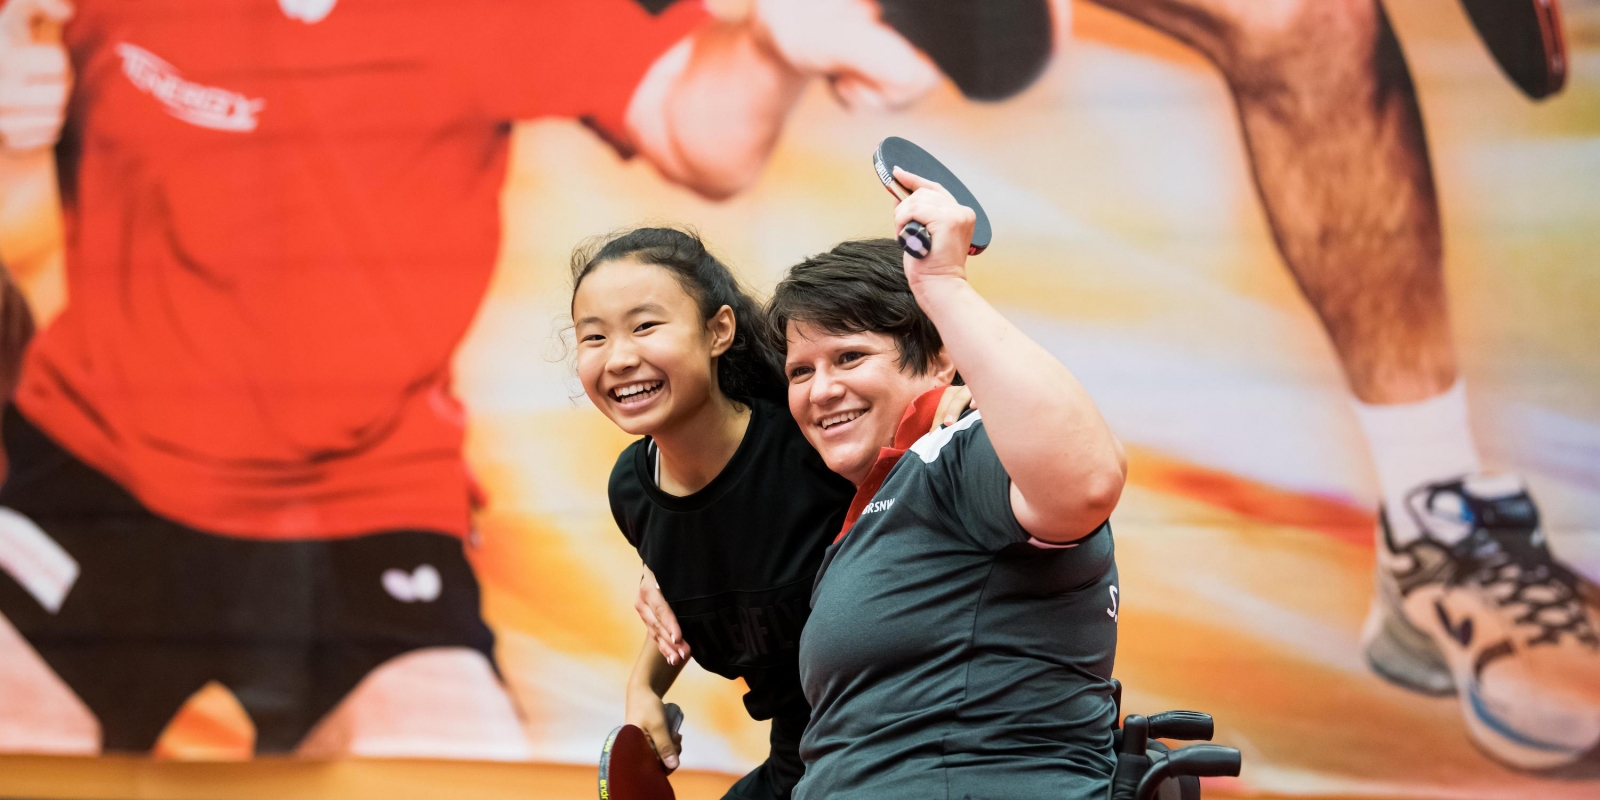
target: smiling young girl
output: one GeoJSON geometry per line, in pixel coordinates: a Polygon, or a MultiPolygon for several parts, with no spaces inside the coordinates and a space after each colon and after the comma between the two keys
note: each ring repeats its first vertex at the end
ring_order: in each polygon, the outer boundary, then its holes
{"type": "Polygon", "coordinates": [[[742,291],[733,274],[692,234],[668,228],[640,228],[574,254],[572,306],[580,381],[592,403],[625,432],[643,437],[622,452],[610,477],[609,494],[613,515],[678,619],[682,641],[660,646],[648,635],[628,683],[627,721],[647,731],[668,769],[677,768],[678,744],[667,731],[662,698],[684,665],[686,651],[710,672],[746,681],[745,706],[754,719],[772,721],[770,757],[729,791],[729,798],[788,798],[803,769],[796,749],[810,713],[798,682],[797,646],[808,613],[812,583],[823,552],[841,525],[855,487],[828,469],[788,414],[778,356],[760,334],[761,307],[742,291]]]}

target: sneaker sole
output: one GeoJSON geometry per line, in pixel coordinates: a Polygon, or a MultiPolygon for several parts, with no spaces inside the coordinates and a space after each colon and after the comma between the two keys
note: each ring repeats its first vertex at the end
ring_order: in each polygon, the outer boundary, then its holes
{"type": "Polygon", "coordinates": [[[1369,667],[1381,678],[1401,688],[1432,697],[1460,696],[1460,705],[1470,742],[1482,753],[1499,764],[1517,771],[1549,778],[1590,779],[1600,776],[1600,742],[1583,752],[1550,746],[1530,747],[1524,737],[1508,731],[1485,717],[1466,694],[1461,693],[1443,654],[1426,634],[1400,616],[1380,578],[1378,592],[1372,604],[1363,632],[1364,653],[1369,667]]]}
{"type": "Polygon", "coordinates": [[[1487,711],[1476,708],[1472,697],[1462,692],[1442,652],[1428,634],[1405,620],[1398,609],[1397,589],[1380,574],[1376,582],[1377,588],[1363,631],[1363,647],[1368,666],[1381,678],[1401,688],[1432,697],[1458,696],[1464,721],[1468,729],[1467,739],[1483,754],[1501,765],[1517,771],[1549,778],[1590,779],[1600,776],[1600,743],[1574,750],[1549,743],[1531,742],[1526,735],[1507,729],[1506,724],[1486,717],[1487,711]]]}
{"type": "Polygon", "coordinates": [[[1362,634],[1363,651],[1369,667],[1381,678],[1404,689],[1435,697],[1454,696],[1457,692],[1457,687],[1449,666],[1442,653],[1428,635],[1404,619],[1398,607],[1397,589],[1379,573],[1376,590],[1362,634]]]}
{"type": "Polygon", "coordinates": [[[1461,693],[1462,714],[1469,730],[1468,740],[1481,752],[1502,765],[1521,772],[1549,777],[1584,777],[1584,771],[1591,768],[1589,761],[1600,746],[1596,744],[1574,746],[1563,743],[1544,741],[1534,734],[1519,730],[1507,720],[1497,718],[1477,697],[1475,688],[1461,693]]]}

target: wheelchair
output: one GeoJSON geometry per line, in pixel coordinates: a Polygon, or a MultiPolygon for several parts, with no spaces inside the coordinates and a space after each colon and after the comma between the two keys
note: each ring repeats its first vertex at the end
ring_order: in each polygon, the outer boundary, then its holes
{"type": "MultiPolygon", "coordinates": [[[[1148,716],[1129,714],[1113,734],[1117,762],[1107,800],[1201,800],[1200,777],[1239,776],[1241,768],[1241,752],[1234,748],[1215,745],[1195,745],[1174,749],[1156,739],[1183,741],[1209,741],[1215,731],[1211,715],[1189,711],[1168,711],[1148,716]]],[[[1113,697],[1120,719],[1122,687],[1120,681],[1113,679],[1113,697]]]]}

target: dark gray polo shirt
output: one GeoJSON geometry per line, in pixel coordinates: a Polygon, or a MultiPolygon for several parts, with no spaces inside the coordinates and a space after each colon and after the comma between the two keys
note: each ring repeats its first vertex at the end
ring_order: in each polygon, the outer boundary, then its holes
{"type": "Polygon", "coordinates": [[[1010,507],[1009,480],[975,411],[954,425],[924,436],[901,458],[848,534],[827,550],[812,599],[813,610],[800,644],[800,674],[813,713],[799,749],[807,770],[794,795],[795,800],[977,798],[1068,800],[1105,797],[1113,767],[1111,677],[1116,641],[1117,576],[1109,523],[1070,547],[1041,545],[1020,527],[1010,507]]]}

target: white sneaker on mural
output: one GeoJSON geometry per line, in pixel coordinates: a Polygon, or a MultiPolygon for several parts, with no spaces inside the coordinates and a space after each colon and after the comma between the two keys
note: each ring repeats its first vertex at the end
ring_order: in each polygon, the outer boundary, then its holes
{"type": "Polygon", "coordinates": [[[1420,487],[1407,496],[1406,510],[1422,533],[1413,541],[1397,544],[1385,513],[1380,514],[1376,595],[1362,640],[1369,665],[1381,676],[1406,688],[1433,695],[1457,694],[1472,740],[1493,758],[1515,768],[1546,771],[1586,761],[1600,751],[1600,640],[1596,633],[1596,612],[1585,604],[1586,581],[1552,557],[1539,524],[1538,510],[1516,476],[1474,476],[1420,487]]]}

